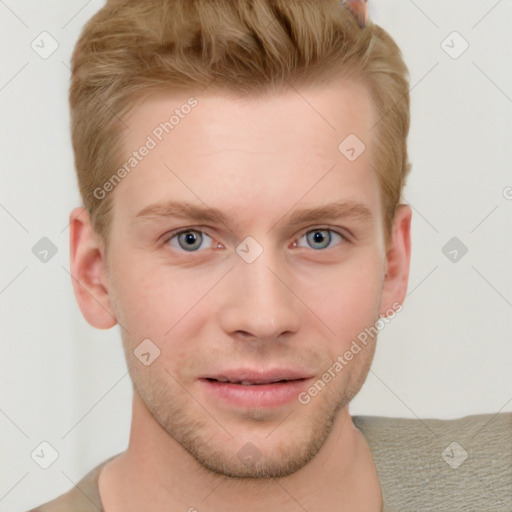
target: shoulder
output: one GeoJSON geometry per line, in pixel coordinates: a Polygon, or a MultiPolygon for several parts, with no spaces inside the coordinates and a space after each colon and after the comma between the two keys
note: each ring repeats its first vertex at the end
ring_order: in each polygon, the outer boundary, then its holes
{"type": "Polygon", "coordinates": [[[509,496],[512,479],[512,413],[472,415],[450,420],[393,418],[370,416],[352,416],[354,424],[366,438],[373,456],[381,484],[384,501],[398,510],[461,510],[468,506],[475,510],[510,510],[511,503],[509,496]]]}
{"type": "Polygon", "coordinates": [[[95,467],[88,473],[72,488],[67,492],[56,498],[27,512],[102,512],[103,510],[98,487],[98,480],[101,469],[109,462],[120,454],[118,454],[104,461],[95,467]]]}

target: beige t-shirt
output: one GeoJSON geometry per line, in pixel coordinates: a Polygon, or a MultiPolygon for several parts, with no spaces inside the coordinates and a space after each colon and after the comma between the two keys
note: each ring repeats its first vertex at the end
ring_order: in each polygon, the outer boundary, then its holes
{"type": "MultiPolygon", "coordinates": [[[[353,422],[365,437],[370,447],[377,470],[383,495],[383,512],[422,512],[431,511],[454,512],[466,511],[493,512],[510,512],[512,508],[512,413],[470,415],[452,420],[391,418],[371,416],[353,416],[353,422]]],[[[115,456],[94,467],[71,491],[29,512],[96,512],[103,511],[98,488],[98,478],[101,468],[115,456]]]]}

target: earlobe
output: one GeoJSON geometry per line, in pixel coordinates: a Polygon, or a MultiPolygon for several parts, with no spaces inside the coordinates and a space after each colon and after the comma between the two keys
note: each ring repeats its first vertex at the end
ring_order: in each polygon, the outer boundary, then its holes
{"type": "Polygon", "coordinates": [[[72,210],[69,217],[70,227],[70,272],[75,296],[80,309],[88,323],[99,329],[109,329],[118,323],[109,298],[105,258],[103,249],[93,228],[88,211],[82,207],[77,207],[72,210]]]}
{"type": "Polygon", "coordinates": [[[407,290],[410,266],[411,248],[410,230],[411,224],[412,210],[409,205],[401,204],[398,207],[393,225],[392,235],[392,239],[386,253],[386,273],[383,282],[382,297],[380,309],[380,315],[389,316],[393,310],[398,309],[405,299],[407,290]]]}

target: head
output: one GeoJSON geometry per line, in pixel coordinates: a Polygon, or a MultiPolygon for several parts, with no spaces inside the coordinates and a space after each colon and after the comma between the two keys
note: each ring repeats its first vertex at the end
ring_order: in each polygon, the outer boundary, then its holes
{"type": "Polygon", "coordinates": [[[109,1],[86,25],[73,54],[70,99],[75,162],[84,207],[71,213],[71,259],[74,290],[84,316],[94,327],[107,328],[119,323],[134,389],[154,419],[205,468],[234,477],[283,476],[299,469],[320,450],[341,411],[360,390],[371,365],[377,336],[375,327],[362,343],[361,335],[402,304],[407,287],[410,253],[410,208],[399,203],[409,168],[406,145],[409,123],[408,72],[397,46],[383,29],[369,21],[364,28],[335,0],[109,1]],[[287,386],[294,400],[237,402],[221,396],[223,385],[209,380],[234,375],[241,370],[302,380],[287,386]],[[239,453],[253,445],[259,455],[249,463],[239,453]]]}

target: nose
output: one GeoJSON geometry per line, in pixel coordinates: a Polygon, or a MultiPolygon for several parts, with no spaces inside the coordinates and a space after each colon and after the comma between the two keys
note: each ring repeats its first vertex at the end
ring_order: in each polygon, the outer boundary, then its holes
{"type": "Polygon", "coordinates": [[[223,285],[220,321],[222,329],[229,335],[247,339],[253,339],[261,341],[275,341],[279,336],[289,335],[298,331],[304,313],[301,309],[302,305],[293,289],[293,283],[289,272],[284,271],[284,264],[279,265],[276,258],[270,256],[268,251],[264,251],[261,256],[252,263],[248,263],[240,259],[236,261],[234,269],[229,273],[229,277],[223,285]]]}

